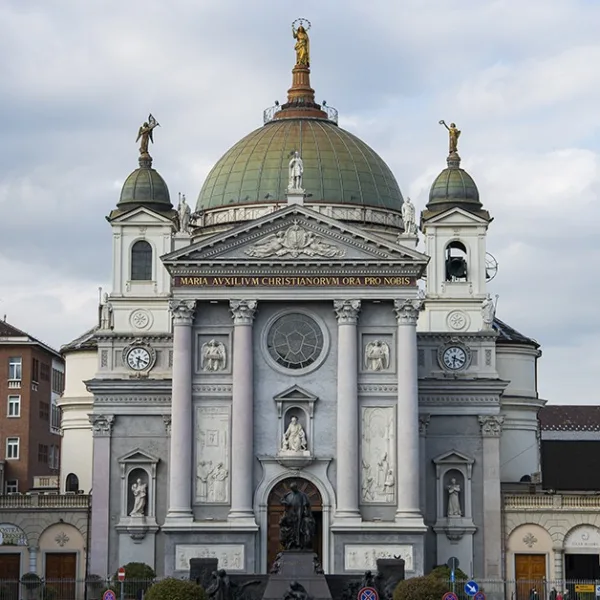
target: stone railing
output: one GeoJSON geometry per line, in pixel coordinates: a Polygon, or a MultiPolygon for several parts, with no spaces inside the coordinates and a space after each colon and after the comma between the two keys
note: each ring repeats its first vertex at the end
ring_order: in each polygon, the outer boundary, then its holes
{"type": "Polygon", "coordinates": [[[557,510],[572,511],[582,510],[583,511],[596,511],[600,510],[600,495],[574,494],[504,494],[504,509],[512,511],[553,511],[557,510]]]}
{"type": "Polygon", "coordinates": [[[0,511],[5,511],[27,509],[37,509],[88,508],[90,496],[81,494],[13,494],[8,495],[0,495],[0,511]]]}

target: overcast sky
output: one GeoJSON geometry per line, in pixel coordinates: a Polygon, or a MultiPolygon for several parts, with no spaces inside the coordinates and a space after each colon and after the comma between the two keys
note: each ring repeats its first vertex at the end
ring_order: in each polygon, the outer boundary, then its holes
{"type": "Polygon", "coordinates": [[[463,133],[459,144],[464,166],[476,180],[484,205],[493,215],[487,247],[501,265],[490,291],[499,295],[498,317],[543,344],[539,375],[540,395],[554,403],[594,403],[600,399],[595,378],[600,366],[599,266],[600,194],[600,4],[592,0],[403,0],[307,0],[303,2],[254,0],[95,0],[2,0],[0,10],[0,312],[11,323],[58,347],[94,325],[99,285],[108,290],[112,234],[105,217],[117,202],[123,181],[137,165],[136,129],[151,111],[161,124],[153,147],[154,165],[167,181],[174,201],[182,191],[193,205],[209,168],[235,141],[262,124],[262,109],[286,97],[294,55],[289,23],[299,16],[311,20],[311,78],[318,97],[340,110],[340,125],[365,140],[389,163],[403,191],[422,209],[432,180],[445,165],[448,138],[438,120],[455,121],[463,133]]]}

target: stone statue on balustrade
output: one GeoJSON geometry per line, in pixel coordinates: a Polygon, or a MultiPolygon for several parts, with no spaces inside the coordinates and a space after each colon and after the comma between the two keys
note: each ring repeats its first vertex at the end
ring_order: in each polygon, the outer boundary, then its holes
{"type": "Polygon", "coordinates": [[[313,538],[315,534],[315,520],[312,514],[309,498],[303,491],[299,490],[296,483],[292,482],[289,490],[282,499],[282,503],[285,511],[281,518],[279,523],[280,531],[280,542],[285,550],[302,550],[311,549],[313,538]]]}

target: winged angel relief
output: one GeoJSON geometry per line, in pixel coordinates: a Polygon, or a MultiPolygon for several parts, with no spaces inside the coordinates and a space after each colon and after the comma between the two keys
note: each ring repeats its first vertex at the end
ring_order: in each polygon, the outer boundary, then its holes
{"type": "Polygon", "coordinates": [[[367,370],[376,371],[386,370],[389,368],[390,360],[390,350],[388,345],[386,342],[379,340],[375,340],[368,343],[365,349],[365,367],[367,370]]]}
{"type": "Polygon", "coordinates": [[[304,229],[295,222],[290,228],[268,236],[244,251],[247,255],[258,258],[277,257],[287,257],[296,258],[304,256],[329,258],[340,257],[344,255],[345,251],[337,246],[325,242],[322,237],[304,229]]]}

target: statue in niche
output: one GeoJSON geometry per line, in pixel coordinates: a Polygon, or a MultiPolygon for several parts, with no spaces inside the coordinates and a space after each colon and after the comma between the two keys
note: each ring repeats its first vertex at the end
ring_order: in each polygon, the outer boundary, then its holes
{"type": "Polygon", "coordinates": [[[452,478],[449,485],[447,487],[448,495],[447,518],[462,517],[462,511],[460,505],[460,494],[461,488],[459,484],[457,484],[456,479],[452,478]]]}
{"type": "Polygon", "coordinates": [[[401,209],[404,226],[404,235],[417,236],[416,216],[416,212],[415,207],[410,198],[408,196],[403,204],[401,209]]]}
{"type": "Polygon", "coordinates": [[[189,233],[189,229],[191,216],[191,207],[187,204],[185,195],[181,195],[180,198],[179,204],[177,209],[179,221],[179,232],[184,233],[189,233]]]}
{"type": "Polygon", "coordinates": [[[147,483],[143,482],[140,477],[131,485],[131,489],[134,499],[134,503],[133,508],[129,515],[132,517],[144,517],[147,497],[147,483]]]}
{"type": "Polygon", "coordinates": [[[302,189],[303,166],[303,162],[298,151],[295,151],[292,158],[289,163],[289,181],[288,190],[294,190],[301,191],[302,189]]]}
{"type": "Polygon", "coordinates": [[[303,550],[311,547],[313,538],[315,534],[315,521],[311,510],[309,498],[305,493],[298,489],[296,482],[291,482],[289,490],[281,500],[285,510],[279,522],[280,532],[280,542],[285,550],[303,550]]]}
{"type": "Polygon", "coordinates": [[[100,329],[107,330],[112,329],[113,325],[113,308],[112,303],[109,302],[108,295],[106,292],[103,297],[103,301],[100,307],[100,329]]]}
{"type": "Polygon", "coordinates": [[[302,426],[298,421],[297,416],[292,416],[291,420],[285,433],[284,434],[282,442],[282,451],[301,452],[307,451],[307,441],[305,432],[302,426]]]}
{"type": "Polygon", "coordinates": [[[222,462],[219,462],[214,469],[211,470],[208,475],[208,484],[207,497],[209,502],[225,502],[227,497],[226,490],[226,483],[229,475],[228,471],[224,466],[222,462]]]}
{"type": "Polygon", "coordinates": [[[212,338],[211,340],[203,344],[201,350],[201,369],[208,372],[216,372],[224,370],[226,366],[226,350],[224,344],[212,338]]]}
{"type": "Polygon", "coordinates": [[[496,294],[496,303],[492,299],[490,294],[488,293],[486,297],[483,301],[481,307],[481,311],[483,323],[483,328],[486,330],[492,330],[494,318],[495,318],[496,308],[498,297],[496,294]]]}
{"type": "Polygon", "coordinates": [[[386,342],[379,340],[375,340],[366,344],[365,353],[365,369],[372,371],[381,371],[389,368],[390,360],[390,348],[386,342]]]}

